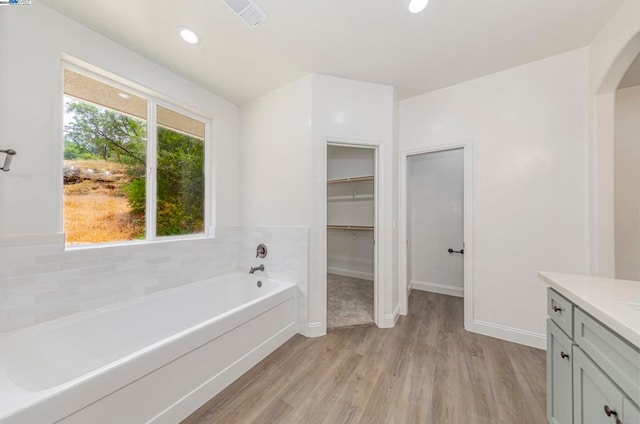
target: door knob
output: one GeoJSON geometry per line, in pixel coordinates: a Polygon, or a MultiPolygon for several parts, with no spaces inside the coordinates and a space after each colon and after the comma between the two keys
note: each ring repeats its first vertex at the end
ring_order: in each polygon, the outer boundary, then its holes
{"type": "Polygon", "coordinates": [[[457,253],[464,254],[464,249],[462,249],[459,251],[454,250],[451,248],[449,248],[448,251],[448,253],[457,253]]]}

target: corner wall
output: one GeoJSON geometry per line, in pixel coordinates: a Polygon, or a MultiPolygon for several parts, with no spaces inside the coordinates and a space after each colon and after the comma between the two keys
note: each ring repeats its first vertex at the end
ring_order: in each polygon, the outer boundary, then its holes
{"type": "Polygon", "coordinates": [[[326,211],[323,204],[326,198],[326,141],[376,142],[381,145],[380,153],[387,175],[380,175],[387,201],[381,207],[384,225],[379,231],[388,242],[384,242],[384,272],[378,277],[384,284],[382,295],[386,302],[380,312],[393,326],[394,318],[393,292],[397,290],[397,280],[392,273],[393,255],[397,253],[392,243],[392,198],[395,174],[393,125],[394,87],[318,75],[309,75],[241,106],[241,192],[240,197],[241,225],[255,227],[279,228],[291,226],[309,228],[308,281],[299,290],[299,295],[307,299],[306,319],[301,322],[300,332],[309,336],[320,336],[326,332],[326,211]]]}
{"type": "Polygon", "coordinates": [[[397,274],[394,274],[394,257],[397,253],[397,247],[394,243],[396,212],[393,202],[397,179],[397,161],[393,161],[397,150],[397,143],[394,137],[394,87],[320,75],[313,75],[313,104],[312,153],[313,189],[312,226],[310,234],[309,297],[314,300],[309,305],[309,325],[317,335],[324,334],[326,323],[326,211],[324,204],[326,197],[326,142],[334,142],[378,145],[378,217],[380,224],[377,229],[375,242],[379,249],[377,278],[379,299],[376,322],[382,327],[392,327],[399,314],[397,274]]]}
{"type": "Polygon", "coordinates": [[[538,269],[580,274],[587,272],[587,50],[581,49],[494,74],[400,102],[400,150],[405,151],[453,143],[473,138],[473,218],[474,266],[473,270],[474,314],[472,331],[543,348],[545,344],[546,289],[536,276],[538,269]]]}
{"type": "MultiPolygon", "coordinates": [[[[311,174],[312,77],[308,75],[241,106],[240,181],[239,203],[241,224],[247,227],[240,252],[239,262],[244,268],[264,263],[269,274],[272,270],[271,260],[278,250],[284,253],[284,260],[298,270],[287,280],[297,284],[298,318],[301,333],[305,334],[308,321],[308,262],[310,255],[308,248],[309,228],[311,224],[311,203],[312,199],[311,174]],[[255,249],[258,243],[266,243],[270,252],[264,261],[255,258],[255,249]]],[[[287,275],[283,268],[275,270],[276,276],[287,275]]]]}

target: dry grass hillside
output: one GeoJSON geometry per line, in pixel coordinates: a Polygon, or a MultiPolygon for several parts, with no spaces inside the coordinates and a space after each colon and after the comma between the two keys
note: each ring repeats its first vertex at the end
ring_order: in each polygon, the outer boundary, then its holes
{"type": "Polygon", "coordinates": [[[126,196],[123,192],[123,188],[131,181],[127,171],[128,167],[119,163],[97,160],[64,160],[64,227],[68,243],[96,243],[133,240],[144,236],[144,222],[132,215],[126,196]]]}

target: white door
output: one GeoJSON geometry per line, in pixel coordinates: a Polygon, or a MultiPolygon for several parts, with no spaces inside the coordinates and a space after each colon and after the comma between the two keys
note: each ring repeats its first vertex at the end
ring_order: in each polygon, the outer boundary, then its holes
{"type": "Polygon", "coordinates": [[[464,276],[463,252],[464,153],[463,149],[455,149],[411,156],[408,158],[407,173],[407,190],[408,200],[407,204],[408,254],[408,280],[414,289],[431,291],[449,295],[463,296],[464,276]]]}

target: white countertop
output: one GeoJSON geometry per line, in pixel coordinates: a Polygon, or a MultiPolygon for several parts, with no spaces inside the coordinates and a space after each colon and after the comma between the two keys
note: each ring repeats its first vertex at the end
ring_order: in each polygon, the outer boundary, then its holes
{"type": "Polygon", "coordinates": [[[598,320],[635,346],[640,349],[640,282],[585,276],[545,272],[538,272],[539,276],[552,288],[598,320]]]}

